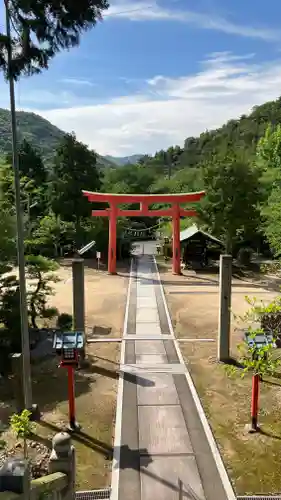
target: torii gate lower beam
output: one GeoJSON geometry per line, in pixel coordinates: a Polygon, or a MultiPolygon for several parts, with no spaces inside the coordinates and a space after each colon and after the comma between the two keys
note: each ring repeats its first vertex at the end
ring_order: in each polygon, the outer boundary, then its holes
{"type": "Polygon", "coordinates": [[[100,216],[109,218],[109,235],[108,258],[108,272],[111,274],[116,274],[116,246],[117,234],[116,230],[117,218],[121,216],[129,217],[146,216],[161,217],[166,216],[171,216],[173,223],[173,274],[181,274],[180,259],[181,259],[180,236],[180,217],[189,217],[196,216],[196,210],[187,210],[180,207],[180,203],[184,203],[197,202],[205,195],[204,191],[195,193],[154,195],[138,195],[102,193],[83,191],[83,195],[87,197],[90,202],[96,202],[109,203],[109,208],[102,210],[92,210],[92,216],[100,216]],[[129,204],[136,203],[140,203],[140,210],[122,210],[117,206],[124,203],[129,204]],[[149,210],[149,206],[155,203],[166,203],[172,205],[170,208],[166,208],[153,210],[149,210]]]}

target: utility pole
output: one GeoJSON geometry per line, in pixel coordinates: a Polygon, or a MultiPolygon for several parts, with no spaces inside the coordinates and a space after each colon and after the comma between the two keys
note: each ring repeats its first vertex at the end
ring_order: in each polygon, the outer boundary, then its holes
{"type": "Polygon", "coordinates": [[[17,128],[16,119],[15,100],[14,81],[12,71],[12,55],[10,18],[8,4],[8,0],[4,0],[6,15],[6,32],[8,40],[7,52],[8,60],[8,75],[10,98],[11,128],[12,130],[12,156],[14,176],[15,194],[16,221],[17,231],[17,251],[19,274],[20,306],[21,328],[22,362],[22,371],[24,398],[25,408],[31,410],[32,406],[31,376],[30,369],[30,347],[28,322],[26,289],[25,268],[24,243],[24,231],[23,218],[20,195],[20,182],[17,139],[17,128]]]}

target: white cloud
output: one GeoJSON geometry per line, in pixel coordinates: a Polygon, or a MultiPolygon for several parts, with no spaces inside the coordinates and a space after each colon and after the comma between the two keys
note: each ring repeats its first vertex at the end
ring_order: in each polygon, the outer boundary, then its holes
{"type": "Polygon", "coordinates": [[[90,81],[85,79],[80,79],[69,77],[70,78],[66,78],[60,79],[61,84],[62,83],[74,85],[80,86],[78,85],[85,86],[89,86],[91,87],[95,85],[90,81]]]}
{"type": "Polygon", "coordinates": [[[237,57],[227,53],[212,54],[213,55],[202,63],[202,70],[196,74],[174,79],[158,76],[146,83],[146,91],[140,94],[117,98],[102,104],[41,111],[37,108],[38,112],[65,131],[75,131],[78,138],[102,154],[126,155],[141,152],[153,153],[155,150],[175,144],[182,144],[184,139],[189,136],[196,136],[205,130],[218,127],[228,120],[248,112],[253,106],[278,97],[281,89],[281,60],[267,64],[255,65],[250,56],[237,57]]]}
{"type": "Polygon", "coordinates": [[[158,20],[169,21],[175,21],[193,25],[200,28],[223,32],[227,34],[253,38],[258,38],[268,42],[281,41],[281,31],[267,28],[243,25],[238,24],[219,16],[211,12],[198,12],[187,10],[169,9],[163,7],[154,0],[150,1],[139,1],[133,2],[129,0],[116,0],[102,17],[106,18],[123,18],[133,21],[154,21],[158,20]]]}

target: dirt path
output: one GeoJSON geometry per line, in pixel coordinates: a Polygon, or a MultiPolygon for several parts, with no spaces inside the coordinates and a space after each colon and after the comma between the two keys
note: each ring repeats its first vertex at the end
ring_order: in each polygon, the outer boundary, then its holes
{"type": "MultiPolygon", "coordinates": [[[[161,272],[162,281],[169,306],[176,335],[180,338],[217,338],[217,332],[219,308],[219,289],[218,274],[201,274],[186,270],[182,276],[174,276],[169,270],[165,270],[165,272],[161,272]]],[[[237,341],[237,334],[236,330],[241,324],[238,317],[242,315],[250,308],[245,299],[246,296],[267,302],[272,301],[277,295],[276,293],[265,289],[255,283],[251,283],[233,278],[232,285],[232,336],[232,343],[237,341]]]]}

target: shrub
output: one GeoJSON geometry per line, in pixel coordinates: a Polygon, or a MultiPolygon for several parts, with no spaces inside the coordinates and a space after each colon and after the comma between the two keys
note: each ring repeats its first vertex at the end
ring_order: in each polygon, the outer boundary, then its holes
{"type": "Polygon", "coordinates": [[[58,316],[57,321],[57,328],[61,329],[62,330],[71,330],[72,328],[73,320],[72,315],[71,315],[67,313],[62,313],[58,316]]]}

